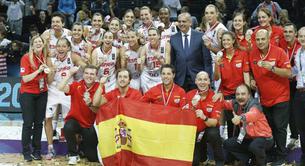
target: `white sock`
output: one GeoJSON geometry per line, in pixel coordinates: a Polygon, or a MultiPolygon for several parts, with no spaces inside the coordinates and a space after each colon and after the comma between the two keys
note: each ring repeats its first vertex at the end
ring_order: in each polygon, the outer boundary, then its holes
{"type": "Polygon", "coordinates": [[[49,144],[48,147],[49,151],[51,149],[53,149],[53,144],[49,144]]]}
{"type": "Polygon", "coordinates": [[[56,130],[58,122],[58,120],[52,120],[52,124],[53,130],[56,130]]]}

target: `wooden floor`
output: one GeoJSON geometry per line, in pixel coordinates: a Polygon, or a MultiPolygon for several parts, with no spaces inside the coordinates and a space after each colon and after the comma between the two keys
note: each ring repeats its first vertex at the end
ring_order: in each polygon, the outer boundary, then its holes
{"type": "MultiPolygon", "coordinates": [[[[43,160],[39,161],[26,162],[23,160],[23,156],[20,154],[0,154],[0,166],[63,166],[68,165],[68,159],[64,156],[58,156],[54,159],[50,160],[45,160],[43,155],[43,160]]],[[[81,159],[81,161],[76,165],[79,166],[99,166],[102,164],[90,162],[86,161],[86,159],[81,159]]]]}

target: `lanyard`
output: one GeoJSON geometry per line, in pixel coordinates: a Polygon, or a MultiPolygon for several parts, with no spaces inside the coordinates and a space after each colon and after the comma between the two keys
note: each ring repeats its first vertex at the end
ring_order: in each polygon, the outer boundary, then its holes
{"type": "Polygon", "coordinates": [[[289,58],[291,59],[289,59],[290,63],[294,54],[295,49],[297,44],[296,40],[295,42],[291,53],[290,55],[287,47],[286,52],[289,58]]]}
{"type": "Polygon", "coordinates": [[[173,84],[172,88],[168,97],[166,101],[165,99],[165,95],[163,90],[163,86],[161,86],[161,89],[163,100],[164,105],[167,106],[173,91],[175,85],[173,84]]]}
{"type": "Polygon", "coordinates": [[[259,60],[264,61],[266,59],[270,51],[271,47],[270,45],[267,53],[263,58],[262,54],[260,54],[260,58],[262,58],[259,60]]]}
{"type": "Polygon", "coordinates": [[[299,59],[300,67],[299,65],[300,69],[300,72],[302,72],[302,66],[301,55],[304,51],[302,47],[299,53],[299,59]]]}
{"type": "Polygon", "coordinates": [[[39,55],[37,56],[35,56],[41,64],[45,64],[45,63],[44,59],[40,59],[39,55]]]}

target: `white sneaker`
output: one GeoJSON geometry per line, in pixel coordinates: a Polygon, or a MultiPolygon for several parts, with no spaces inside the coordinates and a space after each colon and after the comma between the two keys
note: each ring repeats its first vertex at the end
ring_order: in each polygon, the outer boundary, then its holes
{"type": "Polygon", "coordinates": [[[289,144],[287,146],[288,149],[293,150],[299,146],[299,141],[300,140],[296,139],[291,138],[289,144]]]}
{"type": "Polygon", "coordinates": [[[69,159],[68,164],[71,165],[75,165],[78,164],[76,163],[80,161],[80,160],[79,156],[70,156],[69,159]]]}
{"type": "Polygon", "coordinates": [[[53,149],[49,149],[47,155],[46,154],[46,159],[49,160],[53,159],[56,155],[55,150],[53,149]]]}

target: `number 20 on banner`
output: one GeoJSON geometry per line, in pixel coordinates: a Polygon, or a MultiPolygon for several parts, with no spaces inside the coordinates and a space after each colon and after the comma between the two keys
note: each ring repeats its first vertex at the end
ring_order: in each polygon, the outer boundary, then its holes
{"type": "Polygon", "coordinates": [[[20,84],[19,82],[11,83],[7,82],[3,82],[1,83],[0,84],[0,106],[1,110],[0,111],[10,111],[10,109],[19,109],[20,107],[20,103],[18,102],[18,98],[20,86],[20,84]],[[8,110],[3,110],[3,108],[6,109],[8,110]]]}

